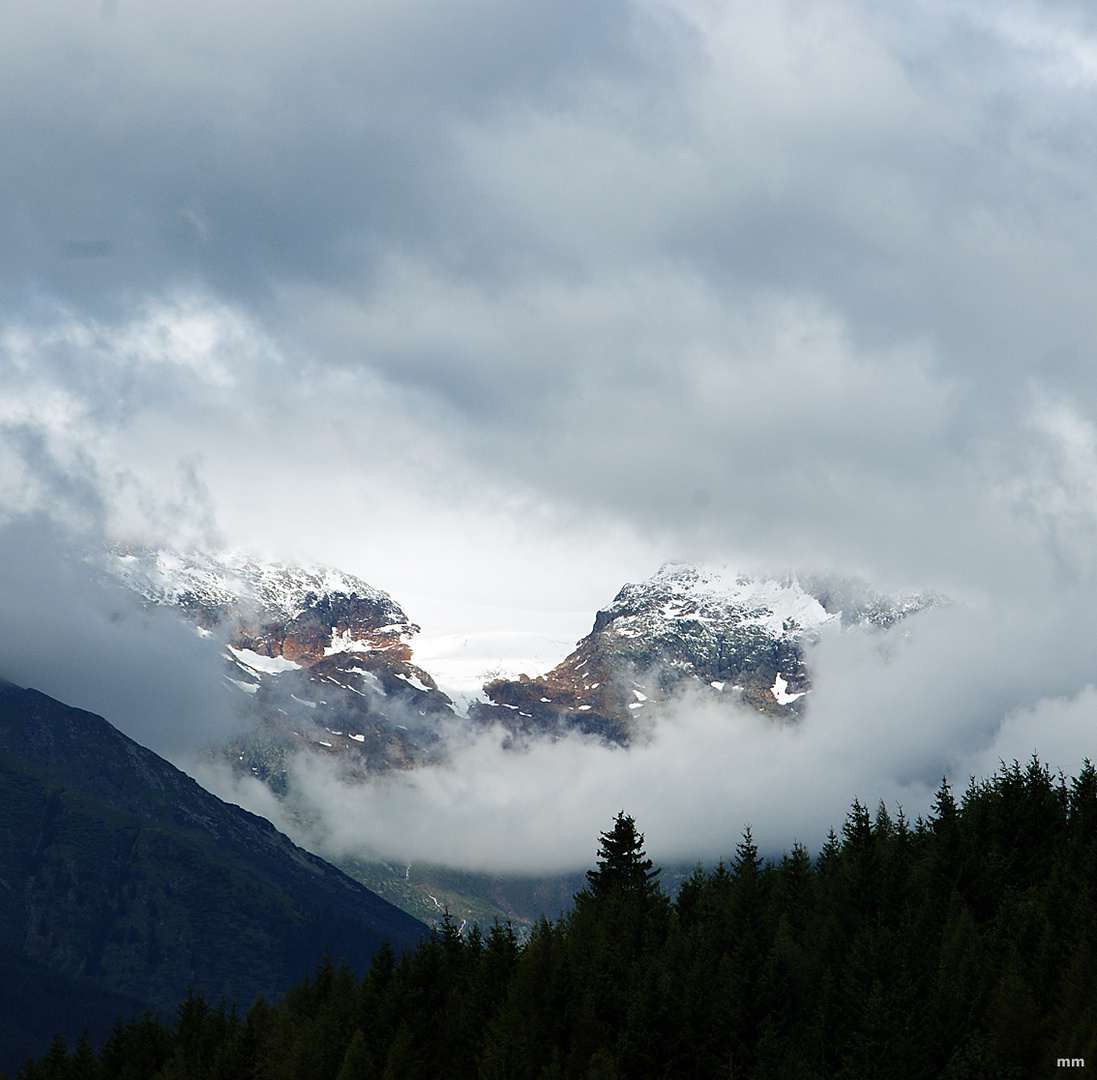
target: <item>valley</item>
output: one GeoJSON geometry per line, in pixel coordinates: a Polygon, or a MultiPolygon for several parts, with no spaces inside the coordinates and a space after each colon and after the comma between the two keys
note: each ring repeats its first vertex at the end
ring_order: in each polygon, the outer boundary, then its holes
{"type": "MultiPolygon", "coordinates": [[[[932,593],[884,595],[858,579],[789,574],[767,578],[735,574],[718,567],[668,563],[647,581],[627,585],[594,617],[591,631],[550,670],[487,678],[476,695],[447,687],[414,660],[419,627],[388,592],[334,568],[263,562],[239,553],[184,553],[121,546],[93,561],[99,574],[149,607],[176,612],[200,633],[223,643],[223,691],[239,720],[237,734],[206,751],[206,761],[242,781],[256,780],[277,798],[282,827],[359,881],[428,924],[437,924],[447,909],[460,925],[509,919],[523,936],[542,913],[552,918],[565,908],[576,888],[575,874],[501,874],[370,853],[366,844],[332,846],[311,804],[303,803],[293,777],[315,773],[331,784],[354,787],[416,778],[424,768],[446,769],[454,749],[483,732],[499,731],[516,754],[536,740],[578,738],[620,747],[644,743],[664,712],[689,695],[719,710],[748,709],[775,725],[799,724],[811,705],[810,651],[823,634],[875,634],[948,600],[932,593]]],[[[227,798],[239,797],[225,784],[216,788],[227,798]]]]}

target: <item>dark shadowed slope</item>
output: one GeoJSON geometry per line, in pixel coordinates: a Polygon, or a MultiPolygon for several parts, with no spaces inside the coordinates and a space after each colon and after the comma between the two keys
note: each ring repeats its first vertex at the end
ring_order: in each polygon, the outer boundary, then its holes
{"type": "MultiPolygon", "coordinates": [[[[97,990],[170,1011],[185,995],[189,983],[245,1005],[258,994],[277,995],[312,968],[325,949],[362,969],[385,938],[398,947],[413,944],[426,929],[422,924],[290,841],[265,820],[219,800],[173,766],[132,741],[96,715],[68,707],[40,693],[0,682],[0,969],[37,991],[40,973],[58,984],[77,979],[88,986],[72,996],[95,997],[97,990]]],[[[63,993],[51,992],[42,999],[59,1003],[57,1014],[38,1017],[46,1035],[80,1020],[61,1008],[63,993]]]]}

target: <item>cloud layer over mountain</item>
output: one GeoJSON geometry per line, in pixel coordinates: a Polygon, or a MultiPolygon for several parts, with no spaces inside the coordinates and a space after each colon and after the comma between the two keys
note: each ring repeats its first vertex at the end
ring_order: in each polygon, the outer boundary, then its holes
{"type": "MultiPolygon", "coordinates": [[[[331,561],[388,590],[430,630],[433,601],[594,612],[625,581],[646,578],[664,558],[707,557],[746,567],[838,568],[889,586],[941,589],[969,606],[984,644],[940,630],[950,650],[946,723],[929,684],[890,671],[888,686],[908,691],[878,722],[926,732],[917,760],[948,762],[958,740],[980,761],[963,718],[1050,745],[1089,715],[1097,543],[1097,355],[1094,138],[1097,26],[1084,4],[829,0],[751,5],[731,0],[614,0],[601,4],[288,3],[200,2],[172,10],[119,0],[71,0],[51,8],[13,0],[0,13],[0,116],[9,135],[0,158],[0,514],[5,522],[54,520],[57,531],[202,545],[216,541],[331,561]]],[[[3,599],[8,641],[20,638],[20,580],[36,581],[35,545],[23,545],[3,599]]]]}
{"type": "Polygon", "coordinates": [[[817,853],[829,828],[839,829],[855,796],[873,811],[882,800],[892,815],[926,816],[945,774],[960,796],[970,777],[988,777],[1004,762],[1027,761],[1034,752],[1075,776],[1092,746],[1097,692],[1090,683],[1067,696],[1060,689],[1081,685],[1089,648],[1079,634],[1072,649],[1066,635],[1083,627],[1086,613],[1076,610],[1071,626],[1060,629],[1061,617],[1037,617],[1027,630],[1002,623],[1002,612],[947,609],[915,616],[887,634],[858,632],[826,634],[812,659],[819,678],[803,721],[787,725],[695,692],[683,697],[654,720],[648,736],[626,749],[574,734],[560,740],[532,739],[515,749],[506,732],[453,725],[443,763],[347,785],[336,764],[300,754],[290,773],[289,815],[257,780],[232,780],[224,768],[201,764],[197,775],[215,791],[275,820],[301,842],[329,857],[382,858],[396,864],[425,862],[506,873],[568,872],[591,864],[597,837],[622,807],[635,816],[647,836],[649,852],[663,864],[730,858],[746,824],[769,855],[787,851],[797,839],[817,853]]]}

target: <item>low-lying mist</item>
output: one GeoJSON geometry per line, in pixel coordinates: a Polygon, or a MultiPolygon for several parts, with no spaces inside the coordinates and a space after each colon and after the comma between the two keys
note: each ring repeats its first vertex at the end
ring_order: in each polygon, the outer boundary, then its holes
{"type": "Polygon", "coordinates": [[[472,728],[455,720],[445,734],[446,762],[348,783],[336,763],[302,753],[290,764],[287,803],[279,804],[255,778],[234,779],[226,768],[197,767],[200,778],[221,794],[275,820],[300,842],[331,858],[354,857],[440,864],[463,869],[522,874],[571,871],[591,864],[600,833],[621,808],[635,816],[655,860],[668,864],[729,857],[747,823],[764,851],[777,855],[798,840],[817,851],[829,828],[839,829],[854,797],[873,808],[882,798],[892,814],[926,815],[943,776],[957,789],[994,772],[1001,760],[1026,759],[1033,753],[1070,774],[1096,749],[1097,690],[1089,683],[1084,610],[1067,605],[1040,617],[1004,610],[955,607],[925,612],[884,634],[858,631],[828,633],[809,655],[816,679],[805,716],[797,723],[778,722],[699,690],[680,697],[654,718],[645,736],[626,749],[578,735],[529,739],[517,746],[502,728],[472,728]]]}
{"type": "Polygon", "coordinates": [[[169,759],[231,736],[239,719],[224,691],[220,642],[202,637],[174,611],[144,608],[134,596],[99,579],[81,557],[82,547],[45,518],[23,518],[0,527],[0,677],[102,715],[125,734],[169,759]]]}

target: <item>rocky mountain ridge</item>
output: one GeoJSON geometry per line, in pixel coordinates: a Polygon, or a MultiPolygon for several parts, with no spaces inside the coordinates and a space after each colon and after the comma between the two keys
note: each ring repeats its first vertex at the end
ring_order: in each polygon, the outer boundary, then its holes
{"type": "Polygon", "coordinates": [[[625,585],[607,608],[597,613],[592,630],[562,663],[542,676],[494,680],[484,688],[491,704],[475,708],[477,719],[498,721],[523,731],[575,728],[626,744],[643,726],[643,717],[691,687],[781,719],[797,719],[812,685],[804,651],[826,628],[886,629],[944,599],[929,593],[887,597],[856,579],[787,575],[778,579],[733,575],[720,567],[667,563],[648,581],[625,585]]]}
{"type": "MultiPolygon", "coordinates": [[[[278,789],[287,756],[300,749],[339,757],[348,778],[437,760],[443,723],[464,719],[428,672],[412,663],[412,641],[420,629],[388,594],[352,575],[327,567],[266,563],[238,553],[186,554],[129,547],[112,551],[106,571],[148,604],[177,607],[204,633],[215,633],[226,643],[227,682],[245,697],[237,704],[250,721],[247,733],[229,747],[234,769],[250,771],[278,789]]],[[[691,688],[787,722],[799,718],[812,685],[806,654],[821,633],[858,628],[882,631],[946,599],[932,593],[883,594],[854,577],[789,573],[776,578],[736,574],[714,565],[669,562],[648,580],[624,585],[608,606],[597,613],[591,630],[562,662],[548,672],[488,681],[482,701],[471,704],[467,719],[536,734],[576,730],[626,744],[669,701],[691,688]]]]}
{"type": "MultiPolygon", "coordinates": [[[[225,686],[242,718],[241,733],[215,752],[238,774],[251,774],[283,798],[298,754],[329,760],[347,783],[366,783],[378,774],[446,760],[449,733],[470,725],[500,725],[517,737],[555,737],[576,731],[624,746],[645,734],[663,710],[689,691],[730,707],[746,705],[782,723],[801,718],[811,689],[810,646],[821,634],[846,630],[884,631],[943,599],[927,593],[887,596],[852,578],[799,576],[753,577],[706,565],[668,564],[644,582],[625,584],[564,661],[548,672],[492,680],[484,686],[484,698],[460,713],[429,673],[412,662],[416,625],[390,596],[357,577],[328,568],[265,563],[239,554],[186,554],[125,547],[110,553],[105,572],[147,605],[173,607],[192,621],[198,631],[224,642],[225,686]]],[[[446,906],[459,918],[490,920],[494,915],[535,918],[539,912],[500,905],[496,883],[450,878],[445,868],[414,868],[348,858],[339,864],[352,875],[428,921],[446,906]]],[[[294,801],[283,799],[284,810],[294,818],[294,801]]]]}
{"type": "Polygon", "coordinates": [[[238,552],[183,553],[121,545],[111,551],[106,566],[109,575],[151,604],[176,607],[187,613],[199,627],[209,631],[222,630],[236,647],[307,666],[337,651],[386,652],[406,661],[412,656],[407,641],[420,631],[388,594],[354,576],[325,566],[304,566],[262,561],[238,552]]]}
{"type": "Polygon", "coordinates": [[[284,784],[287,758],[300,751],[338,757],[349,776],[406,767],[429,760],[438,743],[437,721],[454,714],[453,705],[427,672],[412,663],[411,639],[420,630],[389,595],[354,576],[323,566],[299,566],[265,562],[237,553],[182,553],[133,547],[114,548],[103,565],[106,574],[149,605],[173,607],[187,616],[203,634],[214,634],[225,644],[226,682],[243,717],[242,733],[225,750],[236,771],[249,771],[277,790],[284,784]]]}

